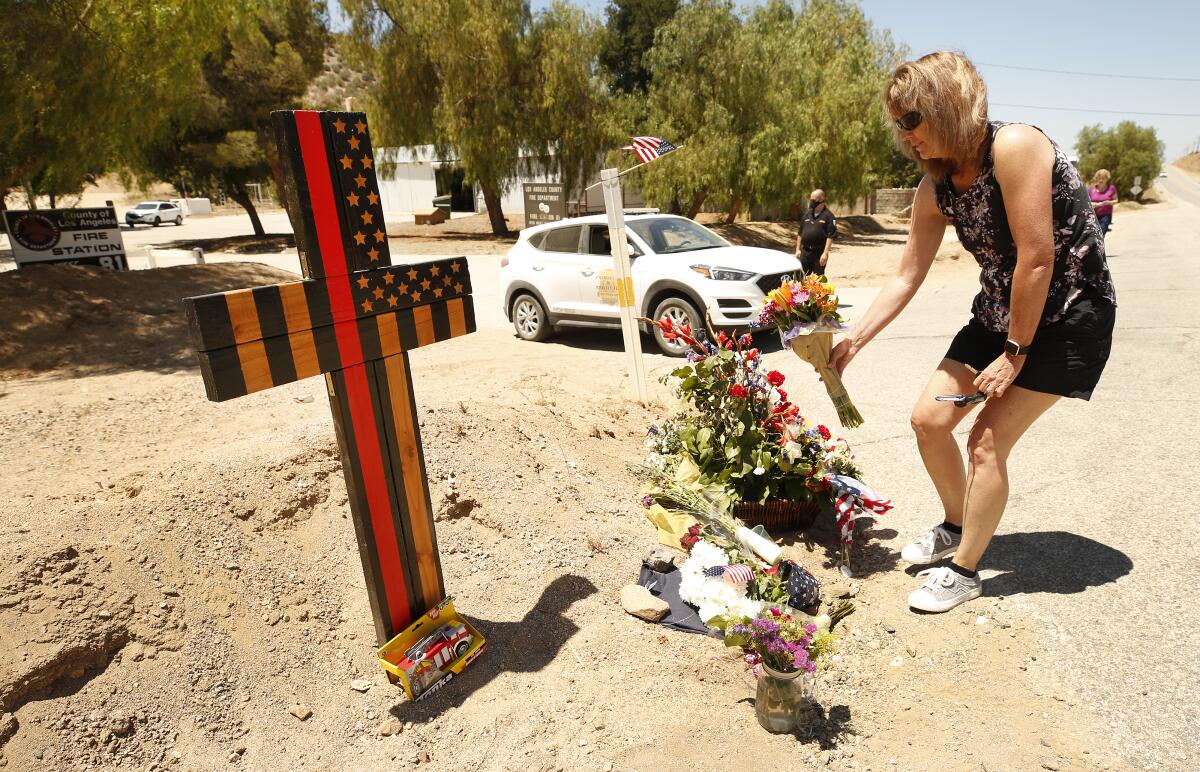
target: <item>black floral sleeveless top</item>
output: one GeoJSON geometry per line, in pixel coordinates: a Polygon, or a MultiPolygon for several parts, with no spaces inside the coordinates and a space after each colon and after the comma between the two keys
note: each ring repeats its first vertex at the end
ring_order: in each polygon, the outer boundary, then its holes
{"type": "MultiPolygon", "coordinates": [[[[996,132],[1008,123],[990,121],[985,156],[980,174],[966,192],[960,194],[955,191],[949,176],[935,185],[937,204],[942,214],[954,225],[959,241],[981,266],[981,290],[972,304],[973,315],[989,330],[1003,334],[1008,331],[1011,294],[1017,251],[1009,226],[1002,192],[994,174],[992,145],[996,132]]],[[[1116,305],[1115,291],[1107,264],[1102,232],[1094,212],[1087,189],[1078,172],[1058,145],[1052,142],[1055,158],[1052,174],[1052,211],[1054,234],[1055,262],[1049,291],[1039,328],[1060,320],[1089,288],[1116,305]]]]}

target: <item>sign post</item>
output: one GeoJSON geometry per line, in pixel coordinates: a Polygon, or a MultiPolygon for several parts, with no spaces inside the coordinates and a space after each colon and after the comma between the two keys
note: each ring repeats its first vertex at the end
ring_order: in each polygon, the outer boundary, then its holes
{"type": "Polygon", "coordinates": [[[523,183],[525,222],[525,227],[552,222],[566,218],[566,205],[564,183],[523,183]]]}
{"type": "Polygon", "coordinates": [[[128,270],[123,239],[114,209],[110,207],[36,210],[7,210],[3,213],[15,261],[18,267],[36,264],[74,264],[93,265],[112,270],[128,270]]]}
{"type": "Polygon", "coordinates": [[[1141,176],[1135,176],[1134,183],[1130,189],[1131,193],[1136,197],[1140,195],[1143,189],[1140,184],[1141,182],[1141,176]]]}
{"type": "Polygon", "coordinates": [[[608,221],[610,240],[616,278],[618,305],[620,309],[622,330],[625,349],[630,358],[629,374],[638,400],[644,404],[648,401],[647,385],[641,348],[640,333],[634,314],[634,296],[627,236],[624,223],[623,201],[618,170],[614,167],[601,170],[601,181],[608,221]]]}

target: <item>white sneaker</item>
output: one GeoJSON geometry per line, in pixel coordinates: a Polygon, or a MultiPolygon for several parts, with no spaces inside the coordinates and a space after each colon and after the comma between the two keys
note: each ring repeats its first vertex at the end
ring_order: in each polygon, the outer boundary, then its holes
{"type": "Polygon", "coordinates": [[[948,566],[926,569],[918,573],[916,577],[927,577],[925,584],[909,595],[909,604],[912,608],[928,612],[938,613],[948,611],[965,602],[980,597],[982,593],[982,581],[978,575],[973,578],[965,577],[948,566]]]}
{"type": "Polygon", "coordinates": [[[901,552],[902,559],[912,564],[923,565],[934,563],[954,554],[961,542],[962,535],[949,532],[940,524],[929,529],[914,542],[904,547],[901,552]]]}

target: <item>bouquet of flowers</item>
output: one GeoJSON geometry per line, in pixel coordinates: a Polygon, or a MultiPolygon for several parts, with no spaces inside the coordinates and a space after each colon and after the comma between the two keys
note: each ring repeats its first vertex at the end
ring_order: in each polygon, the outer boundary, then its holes
{"type": "Polygon", "coordinates": [[[812,673],[816,670],[816,655],[814,644],[819,632],[817,625],[784,612],[773,606],[764,616],[757,616],[729,626],[726,631],[725,642],[727,646],[743,648],[745,655],[744,660],[756,675],[760,675],[760,666],[764,665],[776,671],[786,673],[801,670],[812,673]]]}
{"type": "Polygon", "coordinates": [[[829,365],[833,333],[844,331],[847,327],[838,312],[838,300],[833,287],[814,274],[809,274],[798,280],[785,279],[778,288],[768,293],[754,325],[760,328],[772,327],[779,330],[783,344],[790,347],[799,357],[813,366],[822,379],[844,427],[854,428],[862,424],[863,418],[850,399],[839,374],[829,365]]]}
{"type": "Polygon", "coordinates": [[[718,332],[713,341],[684,325],[676,327],[667,317],[655,323],[665,334],[689,343],[688,364],[669,374],[678,381],[679,394],[693,409],[649,430],[645,470],[651,479],[651,502],[672,489],[662,481],[679,483],[676,494],[703,493],[702,499],[667,509],[693,509],[712,537],[733,544],[730,510],[735,502],[765,502],[772,499],[813,502],[822,499],[835,504],[841,536],[843,564],[848,570],[855,515],[864,511],[880,514],[889,510],[891,504],[857,480],[862,476],[847,441],[803,416],[784,391],[785,375],[766,369],[749,333],[735,338],[718,332]],[[723,525],[708,509],[728,519],[723,525]]]}

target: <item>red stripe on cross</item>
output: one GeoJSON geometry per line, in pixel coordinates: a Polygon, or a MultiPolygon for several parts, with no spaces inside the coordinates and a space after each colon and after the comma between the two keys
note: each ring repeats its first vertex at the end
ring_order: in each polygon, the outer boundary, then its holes
{"type": "MultiPolygon", "coordinates": [[[[364,364],[344,369],[348,401],[381,572],[384,580],[389,611],[394,630],[404,629],[410,621],[410,612],[397,535],[394,528],[391,505],[373,408],[364,364]]],[[[295,114],[298,135],[326,279],[334,322],[355,319],[353,300],[322,126],[318,112],[298,110],[295,114]]],[[[355,323],[335,326],[337,345],[344,361],[361,358],[361,344],[355,323]]]]}

